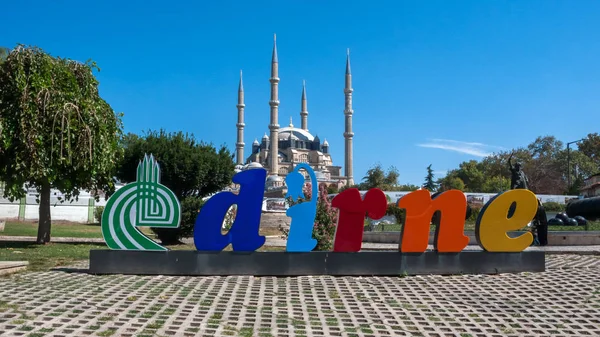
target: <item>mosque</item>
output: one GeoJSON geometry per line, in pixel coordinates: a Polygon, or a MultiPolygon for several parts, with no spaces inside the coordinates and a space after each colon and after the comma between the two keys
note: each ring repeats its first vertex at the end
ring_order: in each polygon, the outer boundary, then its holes
{"type": "Polygon", "coordinates": [[[265,197],[282,197],[286,190],[284,180],[285,176],[299,163],[307,163],[313,168],[319,184],[324,183],[328,186],[334,185],[338,188],[347,185],[353,185],[352,144],[353,139],[352,124],[352,80],[349,53],[348,51],[346,60],[345,83],[344,93],[345,97],[344,119],[345,123],[345,131],[343,135],[345,140],[344,171],[343,176],[341,172],[342,167],[334,165],[330,152],[329,144],[324,137],[323,141],[309,132],[306,87],[304,82],[302,88],[300,112],[300,128],[294,127],[291,118],[288,127],[279,128],[278,119],[278,111],[279,105],[278,94],[279,86],[277,46],[275,38],[272,55],[270,85],[271,85],[269,134],[265,133],[260,142],[256,138],[252,144],[250,155],[244,158],[245,145],[244,140],[244,93],[242,77],[240,72],[237,108],[238,112],[236,154],[236,172],[251,169],[266,169],[268,173],[265,189],[265,197]]]}

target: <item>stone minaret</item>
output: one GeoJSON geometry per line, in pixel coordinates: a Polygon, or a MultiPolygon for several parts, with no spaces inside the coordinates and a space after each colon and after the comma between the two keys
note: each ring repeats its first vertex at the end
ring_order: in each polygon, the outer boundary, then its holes
{"type": "Polygon", "coordinates": [[[301,119],[301,129],[308,131],[307,124],[308,111],[307,110],[307,105],[306,90],[305,81],[303,81],[303,85],[301,101],[301,113],[300,111],[301,119]]]}
{"type": "Polygon", "coordinates": [[[276,35],[274,35],[274,45],[272,54],[271,71],[271,76],[270,80],[271,86],[271,98],[269,102],[270,108],[270,123],[269,125],[271,145],[270,154],[270,161],[269,166],[271,175],[278,175],[278,132],[279,128],[278,119],[278,108],[279,104],[278,95],[278,84],[280,80],[278,76],[278,61],[276,43],[276,35]]]}
{"type": "Polygon", "coordinates": [[[242,71],[240,71],[240,77],[238,93],[238,102],[237,107],[238,113],[237,132],[236,153],[237,161],[236,159],[237,164],[242,165],[244,164],[244,149],[245,143],[243,142],[244,136],[244,106],[245,108],[244,100],[244,96],[242,76],[242,71]]]}
{"type": "Polygon", "coordinates": [[[345,98],[345,107],[344,111],[345,119],[345,130],[344,134],[345,142],[345,160],[344,167],[348,185],[354,185],[353,174],[353,138],[354,134],[352,131],[352,117],[353,113],[352,106],[352,95],[353,91],[352,86],[352,79],[350,63],[350,53],[348,48],[347,53],[347,57],[345,77],[345,86],[344,90],[345,98]]]}

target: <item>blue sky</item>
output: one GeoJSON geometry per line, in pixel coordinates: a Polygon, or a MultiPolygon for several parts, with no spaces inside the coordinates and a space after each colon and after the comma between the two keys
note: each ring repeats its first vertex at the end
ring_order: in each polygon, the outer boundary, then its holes
{"type": "Polygon", "coordinates": [[[343,165],[344,75],[346,48],[350,48],[354,86],[354,168],[357,181],[375,163],[399,168],[401,183],[422,184],[429,163],[439,175],[465,160],[477,159],[489,152],[527,145],[539,135],[551,134],[564,141],[576,140],[598,130],[598,111],[600,107],[600,19],[600,2],[592,0],[566,1],[479,1],[334,1],[103,1],[99,3],[59,0],[51,1],[13,1],[3,4],[3,31],[0,35],[0,45],[12,47],[17,43],[36,45],[54,55],[81,60],[93,59],[100,65],[101,94],[116,111],[123,112],[125,129],[130,132],[161,128],[191,132],[198,138],[235,149],[238,72],[243,69],[246,100],[246,122],[245,141],[248,146],[267,131],[269,119],[269,72],[273,33],[277,33],[280,68],[280,125],[287,126],[291,115],[298,126],[302,80],[306,80],[310,131],[329,141],[335,164],[343,165]]]}

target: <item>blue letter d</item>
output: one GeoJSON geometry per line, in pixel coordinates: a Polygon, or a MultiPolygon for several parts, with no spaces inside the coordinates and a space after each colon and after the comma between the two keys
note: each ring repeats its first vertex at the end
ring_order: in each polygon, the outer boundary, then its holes
{"type": "Polygon", "coordinates": [[[265,237],[259,235],[259,230],[266,176],[266,169],[251,169],[234,174],[233,182],[240,185],[239,195],[229,192],[221,192],[211,197],[203,206],[196,220],[194,230],[194,241],[197,251],[221,251],[231,243],[234,251],[254,251],[262,246],[265,242],[265,237]],[[223,235],[221,231],[223,221],[227,211],[233,204],[237,204],[237,213],[231,228],[227,234],[223,235]]]}

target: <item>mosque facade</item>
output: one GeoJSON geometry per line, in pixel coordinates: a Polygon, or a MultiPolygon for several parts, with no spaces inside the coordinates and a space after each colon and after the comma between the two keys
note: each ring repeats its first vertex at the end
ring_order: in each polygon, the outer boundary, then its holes
{"type": "MultiPolygon", "coordinates": [[[[238,101],[237,108],[238,112],[236,154],[236,172],[251,169],[266,169],[268,173],[265,188],[265,197],[282,197],[286,190],[284,180],[285,176],[294,169],[297,164],[302,163],[309,164],[314,171],[319,184],[333,185],[337,187],[354,184],[352,161],[352,143],[354,135],[352,131],[352,79],[349,52],[347,52],[344,91],[345,103],[343,113],[345,128],[343,136],[345,141],[344,162],[344,172],[341,166],[335,165],[332,158],[328,141],[310,133],[308,127],[308,106],[305,82],[302,89],[300,112],[300,127],[294,127],[291,117],[288,127],[279,127],[279,86],[278,61],[276,40],[274,40],[271,65],[271,76],[269,80],[271,87],[271,96],[269,101],[270,115],[269,132],[264,134],[260,142],[256,138],[252,144],[249,155],[245,157],[244,128],[244,90],[241,72],[238,93],[238,101]]],[[[309,179],[302,169],[303,174],[309,179]]]]}

